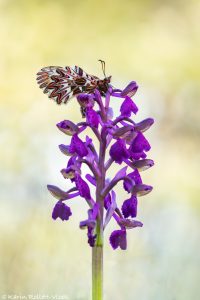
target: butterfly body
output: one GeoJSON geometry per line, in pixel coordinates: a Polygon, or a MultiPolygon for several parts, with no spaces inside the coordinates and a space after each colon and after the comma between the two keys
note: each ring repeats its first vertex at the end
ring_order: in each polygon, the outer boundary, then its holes
{"type": "Polygon", "coordinates": [[[99,90],[100,94],[104,97],[108,90],[111,79],[111,77],[106,77],[102,80],[95,76],[87,74],[83,69],[77,66],[73,67],[65,67],[49,66],[51,67],[46,67],[40,70],[37,74],[37,81],[40,87],[44,93],[48,94],[48,97],[56,101],[58,104],[67,103],[70,98],[81,93],[93,93],[95,89],[99,90]]]}

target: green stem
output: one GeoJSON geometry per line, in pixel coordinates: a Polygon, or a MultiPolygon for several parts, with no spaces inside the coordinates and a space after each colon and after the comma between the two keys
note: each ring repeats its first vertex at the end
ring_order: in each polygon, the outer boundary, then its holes
{"type": "Polygon", "coordinates": [[[102,300],[103,298],[103,245],[95,245],[92,250],[92,300],[102,300]]]}
{"type": "MultiPolygon", "coordinates": [[[[103,206],[102,199],[99,195],[98,199],[101,206],[100,207],[100,214],[97,219],[96,232],[96,241],[95,245],[92,249],[92,300],[103,300],[103,206]]],[[[100,187],[102,183],[100,180],[100,187]]]]}
{"type": "MultiPolygon", "coordinates": [[[[99,205],[99,216],[97,217],[96,230],[96,242],[92,250],[92,300],[103,300],[103,231],[104,209],[104,199],[101,194],[101,193],[105,186],[105,172],[106,174],[105,165],[106,142],[106,136],[104,127],[102,129],[100,137],[99,159],[98,164],[98,168],[100,172],[97,177],[96,197],[96,201],[99,205]]],[[[103,115],[102,119],[106,119],[104,120],[107,121],[107,116],[105,112],[105,109],[101,101],[101,110],[103,115]]]]}

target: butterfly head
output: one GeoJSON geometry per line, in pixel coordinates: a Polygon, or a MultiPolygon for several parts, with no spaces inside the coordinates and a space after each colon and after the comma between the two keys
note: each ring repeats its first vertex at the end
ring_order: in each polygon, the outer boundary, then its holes
{"type": "Polygon", "coordinates": [[[107,77],[104,79],[105,83],[106,81],[108,85],[111,81],[112,76],[108,76],[110,77],[107,77]]]}
{"type": "Polygon", "coordinates": [[[106,77],[102,80],[98,80],[97,84],[98,86],[98,88],[102,96],[104,96],[108,90],[108,89],[110,85],[111,80],[111,76],[107,77],[106,77]]]}

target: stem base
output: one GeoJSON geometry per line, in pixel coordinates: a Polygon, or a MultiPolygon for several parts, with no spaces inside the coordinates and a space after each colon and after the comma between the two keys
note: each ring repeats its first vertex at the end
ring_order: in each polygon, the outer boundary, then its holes
{"type": "Polygon", "coordinates": [[[103,245],[101,246],[94,246],[92,249],[92,300],[102,300],[103,298],[103,245]]]}

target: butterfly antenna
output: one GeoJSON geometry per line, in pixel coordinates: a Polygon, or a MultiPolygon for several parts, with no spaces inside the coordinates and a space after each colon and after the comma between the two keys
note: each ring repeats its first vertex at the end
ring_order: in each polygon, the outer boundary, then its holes
{"type": "Polygon", "coordinates": [[[106,77],[105,70],[105,61],[104,61],[100,59],[97,61],[100,61],[102,66],[102,70],[105,77],[106,77]]]}

